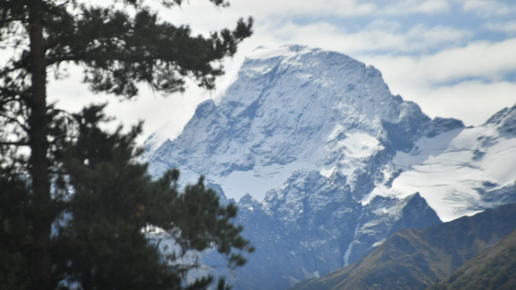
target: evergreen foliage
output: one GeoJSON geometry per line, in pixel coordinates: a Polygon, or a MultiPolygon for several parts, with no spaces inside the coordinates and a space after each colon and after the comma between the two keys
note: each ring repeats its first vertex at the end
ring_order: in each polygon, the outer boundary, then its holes
{"type": "Polygon", "coordinates": [[[19,175],[13,174],[12,168],[1,168],[0,171],[0,284],[2,289],[10,290],[21,289],[26,289],[30,281],[28,271],[29,261],[27,256],[28,248],[30,241],[30,230],[31,224],[30,220],[29,189],[25,181],[19,175]]]}
{"type": "MultiPolygon", "coordinates": [[[[69,199],[69,206],[62,214],[62,222],[54,241],[55,256],[62,259],[55,259],[57,278],[80,283],[84,289],[180,289],[182,275],[198,264],[189,265],[173,264],[175,258],[191,250],[201,251],[216,246],[220,252],[229,256],[229,267],[242,266],[246,261],[240,254],[232,252],[232,248],[253,251],[248,242],[239,235],[243,228],[232,225],[231,220],[236,217],[237,208],[232,204],[220,208],[216,192],[204,188],[202,176],[197,184],[188,186],[183,193],[177,192],[178,170],[171,170],[154,182],[147,173],[147,166],[134,161],[139,152],[134,147],[134,140],[142,127],[136,126],[127,134],[121,134],[121,127],[112,134],[101,131],[98,126],[107,119],[102,113],[103,106],[92,106],[73,116],[79,126],[78,135],[63,152],[63,170],[68,173],[56,183],[59,187],[56,193],[69,199]],[[161,257],[156,246],[151,244],[142,231],[149,226],[156,227],[169,233],[180,247],[178,252],[161,257]]],[[[197,281],[199,287],[203,288],[211,283],[212,278],[197,281]]]]}
{"type": "MultiPolygon", "coordinates": [[[[183,193],[177,190],[178,170],[169,171],[160,179],[154,181],[146,174],[147,166],[136,161],[141,151],[134,144],[135,137],[141,132],[141,123],[124,134],[121,127],[110,133],[100,129],[101,124],[110,120],[102,112],[104,105],[93,105],[76,114],[61,111],[47,101],[48,70],[61,79],[61,64],[72,63],[84,67],[84,80],[93,92],[105,92],[127,99],[137,96],[137,83],[147,83],[155,90],[168,94],[185,90],[185,76],[195,80],[199,86],[211,89],[217,77],[223,74],[222,59],[235,53],[239,42],[251,35],[252,19],[238,21],[235,29],[211,33],[209,37],[193,36],[188,26],[176,26],[160,20],[157,14],[138,0],[111,1],[123,6],[103,8],[75,0],[0,0],[0,41],[3,55],[12,54],[0,71],[0,284],[3,289],[65,289],[71,285],[79,289],[204,289],[213,282],[213,277],[203,277],[188,285],[183,276],[198,264],[181,264],[176,261],[190,251],[201,251],[213,247],[226,256],[229,267],[242,266],[245,262],[242,252],[252,252],[253,248],[239,235],[243,228],[232,224],[238,210],[234,205],[220,206],[215,192],[204,188],[202,176],[197,184],[188,186],[183,193]],[[149,239],[145,229],[162,229],[179,244],[177,251],[164,254],[149,239]]],[[[166,9],[181,4],[182,0],[158,0],[166,9]]],[[[208,0],[217,6],[226,7],[228,3],[218,0],[208,0]]],[[[219,280],[218,289],[226,287],[224,280],[219,280]]]]}

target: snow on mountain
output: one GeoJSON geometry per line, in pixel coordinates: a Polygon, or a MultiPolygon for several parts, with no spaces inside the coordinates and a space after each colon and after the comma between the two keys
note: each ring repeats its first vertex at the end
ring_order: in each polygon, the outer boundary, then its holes
{"type": "Polygon", "coordinates": [[[164,170],[173,167],[180,168],[185,180],[192,182],[200,174],[206,175],[210,182],[221,185],[226,196],[238,199],[247,192],[261,201],[267,190],[280,187],[293,170],[300,168],[314,169],[327,176],[336,170],[351,175],[366,170],[368,160],[389,145],[388,134],[398,134],[401,130],[409,131],[400,135],[397,146],[403,149],[419,138],[424,133],[415,131],[429,126],[431,120],[422,113],[417,105],[392,96],[383,80],[379,71],[341,54],[298,46],[287,46],[276,50],[258,49],[246,59],[235,81],[218,101],[208,100],[199,105],[194,116],[176,139],[164,141],[159,147],[154,145],[165,138],[157,132],[145,142],[149,149],[144,160],[151,162],[150,173],[158,177],[164,170]],[[386,124],[390,126],[391,132],[385,129],[386,124]]]}
{"type": "MultiPolygon", "coordinates": [[[[400,228],[421,228],[474,213],[499,204],[516,201],[516,107],[500,111],[480,127],[465,128],[459,120],[427,117],[415,103],[405,101],[399,96],[392,96],[379,71],[339,53],[293,45],[272,49],[259,48],[249,55],[232,83],[220,97],[202,102],[182,132],[168,132],[166,125],[148,138],[143,159],[150,163],[149,171],[155,178],[173,166],[180,169],[182,183],[195,182],[199,175],[206,175],[207,186],[219,193],[222,203],[233,202],[225,197],[238,199],[239,213],[238,222],[244,226],[244,233],[257,249],[246,266],[230,279],[236,289],[283,289],[304,279],[326,274],[358,259],[378,246],[400,228]]],[[[216,253],[210,253],[203,258],[206,263],[219,261],[216,253]]]]}
{"type": "MultiPolygon", "coordinates": [[[[515,188],[516,174],[516,139],[513,134],[516,130],[516,106],[511,109],[503,109],[503,116],[499,113],[489,120],[481,127],[457,129],[430,138],[424,137],[417,141],[414,148],[409,152],[398,152],[390,165],[401,174],[392,182],[392,186],[378,185],[369,196],[373,197],[377,195],[402,197],[418,192],[438,214],[443,221],[449,221],[464,215],[471,215],[487,208],[493,207],[508,202],[504,199],[489,200],[489,195],[485,192],[494,192],[509,188],[515,188]]],[[[508,199],[512,196],[512,200],[516,201],[516,195],[506,190],[508,199]]]]}

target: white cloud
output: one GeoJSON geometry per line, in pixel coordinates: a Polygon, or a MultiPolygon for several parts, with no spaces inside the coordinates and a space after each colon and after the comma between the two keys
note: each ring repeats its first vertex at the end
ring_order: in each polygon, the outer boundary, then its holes
{"type": "Polygon", "coordinates": [[[491,22],[484,25],[485,28],[489,30],[503,32],[512,35],[516,34],[516,20],[511,20],[513,21],[501,22],[491,22]]]}
{"type": "Polygon", "coordinates": [[[401,95],[406,99],[414,101],[422,107],[423,111],[431,116],[452,117],[460,119],[469,125],[477,125],[483,123],[490,116],[504,107],[513,105],[516,101],[516,82],[503,80],[508,73],[516,72],[516,59],[513,54],[516,49],[516,38],[497,43],[485,42],[474,42],[463,47],[444,50],[434,54],[419,57],[405,56],[396,57],[387,55],[364,58],[361,60],[373,65],[381,71],[392,92],[401,95]]]}
{"type": "Polygon", "coordinates": [[[158,93],[154,93],[145,85],[139,86],[140,93],[138,97],[131,100],[122,100],[113,95],[99,94],[93,94],[87,89],[87,85],[81,82],[82,76],[82,70],[75,66],[69,66],[70,77],[62,80],[56,81],[51,80],[48,85],[48,97],[50,102],[57,101],[57,106],[70,112],[77,112],[87,105],[94,104],[109,103],[105,111],[107,115],[116,117],[116,120],[107,125],[107,128],[113,129],[120,124],[124,124],[125,129],[135,124],[140,120],[144,120],[144,133],[137,141],[141,143],[154,131],[166,122],[173,120],[170,124],[173,130],[180,131],[189,119],[192,117],[198,103],[211,97],[211,93],[197,88],[194,84],[190,83],[188,93],[183,95],[179,94],[175,94],[165,97],[158,93]]]}
{"type": "Polygon", "coordinates": [[[404,0],[386,1],[382,0],[370,1],[346,0],[323,0],[319,1],[307,0],[299,0],[293,3],[287,0],[263,0],[258,2],[249,0],[244,1],[234,1],[232,7],[238,10],[256,11],[258,16],[262,13],[267,16],[274,15],[281,15],[282,17],[296,15],[320,15],[318,16],[330,15],[348,17],[392,15],[421,14],[434,14],[449,11],[450,7],[449,0],[404,0]]]}
{"type": "Polygon", "coordinates": [[[463,4],[464,11],[469,12],[475,12],[478,16],[486,18],[491,18],[499,16],[505,16],[515,12],[516,10],[516,5],[509,5],[505,3],[499,1],[491,0],[460,0],[463,4]]]}
{"type": "Polygon", "coordinates": [[[418,11],[426,13],[432,13],[445,12],[449,10],[450,8],[448,1],[444,0],[430,0],[422,3],[418,6],[417,7],[416,11],[418,11]]]}
{"type": "MultiPolygon", "coordinates": [[[[318,1],[308,0],[291,1],[287,0],[263,0],[259,1],[247,0],[235,0],[230,2],[230,8],[216,8],[207,1],[193,1],[181,7],[168,10],[164,9],[158,9],[168,20],[177,23],[191,23],[197,26],[215,29],[228,24],[228,18],[232,21],[238,17],[251,15],[259,22],[267,22],[274,18],[283,20],[295,17],[321,18],[328,17],[349,18],[354,19],[366,16],[370,17],[393,16],[416,14],[434,14],[448,12],[450,8],[450,0],[394,0],[390,1],[380,0],[322,0],[318,1]]],[[[159,8],[155,3],[153,7],[159,8]]]]}
{"type": "MultiPolygon", "coordinates": [[[[354,54],[368,52],[390,51],[393,52],[406,52],[425,51],[430,49],[453,46],[463,43],[472,36],[470,32],[463,30],[459,30],[449,27],[440,26],[429,28],[422,24],[414,26],[407,31],[401,31],[401,25],[395,21],[378,20],[373,22],[362,30],[355,33],[349,33],[345,30],[329,23],[321,22],[313,23],[306,25],[299,25],[291,22],[283,23],[275,23],[271,22],[266,25],[260,30],[269,36],[280,40],[284,42],[302,44],[335,50],[349,54],[354,54]]],[[[262,33],[257,33],[255,37],[260,38],[262,33]]]]}
{"type": "Polygon", "coordinates": [[[463,47],[449,49],[441,51],[435,54],[418,57],[404,56],[399,57],[383,56],[369,57],[367,61],[376,65],[383,71],[388,71],[396,81],[405,81],[420,85],[431,85],[450,82],[468,78],[480,78],[492,81],[499,80],[503,78],[505,74],[516,70],[516,59],[513,52],[516,51],[516,38],[512,38],[501,42],[473,42],[463,47]]]}
{"type": "MultiPolygon", "coordinates": [[[[449,1],[445,0],[428,0],[424,1],[418,0],[401,0],[397,1],[393,1],[389,3],[380,9],[376,11],[378,13],[382,15],[395,15],[420,14],[432,14],[441,13],[449,11],[450,7],[449,1]]],[[[377,1],[381,2],[385,3],[385,1],[377,1]]]]}
{"type": "Polygon", "coordinates": [[[259,1],[243,0],[230,1],[230,8],[216,8],[207,1],[193,1],[189,4],[171,10],[160,9],[160,13],[175,23],[209,23],[213,24],[217,27],[226,22],[225,17],[231,19],[241,16],[251,15],[258,21],[267,21],[271,18],[276,18],[287,19],[296,16],[321,17],[333,16],[358,17],[366,15],[370,15],[378,11],[377,6],[373,3],[356,0],[323,0],[319,1],[307,0],[299,0],[294,2],[287,0],[265,0],[259,1]]]}
{"type": "Polygon", "coordinates": [[[443,117],[454,118],[462,120],[466,126],[482,124],[491,116],[505,107],[509,107],[515,105],[516,101],[516,84],[504,81],[492,83],[487,83],[476,81],[465,81],[452,86],[429,87],[418,87],[410,86],[406,83],[393,83],[390,87],[395,91],[401,92],[402,97],[406,100],[411,100],[417,103],[428,116],[432,117],[443,117]]]}

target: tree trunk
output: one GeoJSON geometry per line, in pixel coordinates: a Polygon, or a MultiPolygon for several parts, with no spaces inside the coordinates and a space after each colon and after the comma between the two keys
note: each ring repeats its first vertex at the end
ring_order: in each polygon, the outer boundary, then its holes
{"type": "Polygon", "coordinates": [[[50,253],[51,226],[53,218],[50,207],[51,203],[49,172],[49,163],[47,158],[48,148],[47,132],[46,75],[45,43],[43,33],[42,17],[43,13],[43,4],[41,0],[32,0],[29,5],[30,68],[31,81],[30,112],[29,123],[30,129],[29,133],[31,153],[29,163],[32,181],[33,207],[34,222],[33,227],[33,250],[31,258],[31,272],[33,289],[52,289],[52,259],[50,253]]]}

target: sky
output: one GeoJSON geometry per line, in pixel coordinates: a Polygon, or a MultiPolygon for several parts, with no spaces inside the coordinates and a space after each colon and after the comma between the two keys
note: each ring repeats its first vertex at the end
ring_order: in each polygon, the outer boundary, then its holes
{"type": "MultiPolygon", "coordinates": [[[[279,0],[232,0],[228,8],[218,8],[206,0],[192,0],[180,7],[166,9],[149,0],[148,5],[160,12],[160,19],[179,25],[188,24],[196,34],[206,34],[211,31],[234,27],[238,18],[251,16],[255,19],[254,35],[242,43],[237,54],[233,58],[225,60],[226,75],[220,79],[216,91],[205,91],[190,83],[185,93],[165,96],[142,85],[137,100],[121,102],[114,96],[93,95],[81,81],[81,68],[67,66],[69,77],[63,80],[49,82],[49,99],[59,102],[58,106],[68,110],[79,110],[83,105],[95,102],[109,102],[107,113],[117,117],[117,122],[125,125],[134,124],[139,120],[145,121],[144,132],[138,141],[143,142],[150,134],[158,129],[171,137],[176,137],[193,114],[198,103],[221,94],[235,76],[246,55],[259,46],[273,48],[288,44],[297,44],[340,52],[379,69],[392,93],[401,95],[404,100],[415,101],[429,117],[451,117],[462,120],[467,126],[483,124],[493,113],[516,104],[516,2],[512,0],[279,0]]],[[[95,4],[97,0],[83,0],[95,4]]]]}

